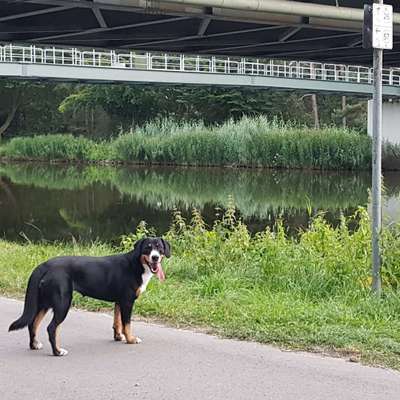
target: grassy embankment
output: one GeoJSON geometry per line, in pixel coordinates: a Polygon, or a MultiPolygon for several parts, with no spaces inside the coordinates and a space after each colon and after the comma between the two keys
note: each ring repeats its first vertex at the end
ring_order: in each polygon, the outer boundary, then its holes
{"type": "Polygon", "coordinates": [[[0,157],[27,160],[53,160],[82,162],[109,162],[211,166],[231,166],[289,168],[365,170],[369,168],[371,163],[371,142],[369,138],[352,131],[335,128],[327,128],[315,130],[267,120],[264,116],[255,118],[244,118],[238,122],[228,122],[219,127],[206,127],[201,124],[179,124],[169,121],[151,123],[128,134],[122,134],[112,141],[97,143],[87,138],[68,135],[55,135],[14,138],[0,148],[0,157]]]}
{"type": "MultiPolygon", "coordinates": [[[[384,296],[379,299],[370,294],[370,234],[368,216],[362,209],[356,217],[358,228],[352,233],[347,229],[352,220],[345,221],[336,229],[329,226],[322,217],[316,218],[310,228],[296,239],[287,237],[279,223],[274,232],[268,231],[250,237],[245,226],[235,220],[231,207],[222,219],[211,228],[205,227],[199,215],[195,213],[191,224],[187,224],[177,213],[173,226],[166,236],[172,243],[173,257],[166,261],[167,281],[163,284],[153,280],[146,293],[137,303],[135,312],[145,317],[154,317],[178,326],[198,326],[224,336],[275,344],[290,348],[332,352],[354,357],[371,364],[389,366],[400,369],[400,318],[399,265],[400,239],[399,230],[385,231],[383,240],[384,254],[383,282],[384,296]]],[[[20,244],[0,241],[0,294],[19,297],[23,295],[30,272],[36,265],[50,257],[63,254],[102,255],[122,251],[104,244],[82,245],[76,244],[20,244]]],[[[76,295],[74,305],[93,310],[109,308],[109,304],[76,295]]],[[[145,232],[142,228],[137,234],[123,239],[122,247],[130,250],[134,241],[145,232]]]]}

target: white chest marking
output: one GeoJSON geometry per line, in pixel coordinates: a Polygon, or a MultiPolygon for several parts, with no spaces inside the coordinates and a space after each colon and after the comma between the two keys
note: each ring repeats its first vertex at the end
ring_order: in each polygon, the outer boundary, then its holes
{"type": "Polygon", "coordinates": [[[149,282],[153,275],[150,269],[147,265],[143,265],[145,271],[142,274],[142,283],[138,290],[141,295],[146,289],[149,282]]]}

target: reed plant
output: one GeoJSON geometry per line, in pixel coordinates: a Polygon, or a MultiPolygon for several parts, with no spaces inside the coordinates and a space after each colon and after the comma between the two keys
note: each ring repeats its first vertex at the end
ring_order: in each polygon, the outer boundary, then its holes
{"type": "Polygon", "coordinates": [[[260,117],[245,117],[236,122],[229,121],[220,126],[207,127],[202,123],[178,123],[171,120],[155,121],[127,133],[123,133],[109,142],[98,143],[83,137],[74,137],[70,135],[52,135],[13,139],[1,148],[1,156],[10,158],[96,162],[107,161],[126,163],[162,164],[204,166],[260,167],[269,168],[302,168],[324,170],[368,170],[371,164],[371,139],[354,131],[330,127],[317,130],[260,117]]]}
{"type": "Polygon", "coordinates": [[[81,136],[79,138],[69,134],[56,134],[52,135],[38,135],[30,137],[21,137],[13,138],[3,146],[1,156],[17,159],[38,160],[43,160],[50,161],[54,160],[73,161],[86,161],[106,159],[105,143],[97,143],[89,139],[81,136]]]}
{"type": "Polygon", "coordinates": [[[229,121],[218,127],[209,128],[202,125],[184,125],[174,129],[170,128],[170,134],[167,133],[162,121],[159,129],[162,134],[155,134],[155,124],[151,125],[151,129],[146,127],[141,130],[121,135],[112,144],[116,157],[122,161],[169,164],[213,166],[217,165],[255,167],[284,168],[333,169],[368,169],[371,162],[370,139],[355,132],[336,128],[326,128],[319,130],[313,130],[261,117],[245,118],[237,122],[229,121]]]}

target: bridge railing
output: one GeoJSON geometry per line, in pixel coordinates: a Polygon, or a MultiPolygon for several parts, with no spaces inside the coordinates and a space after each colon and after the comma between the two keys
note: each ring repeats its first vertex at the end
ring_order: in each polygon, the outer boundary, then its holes
{"type": "MultiPolygon", "coordinates": [[[[96,50],[82,50],[74,48],[41,47],[33,45],[29,46],[23,46],[10,44],[0,45],[0,62],[61,65],[68,66],[132,69],[139,70],[153,70],[207,73],[250,75],[294,79],[302,79],[371,84],[373,80],[373,69],[365,66],[325,63],[298,61],[255,59],[232,57],[201,56],[181,54],[158,53],[104,51],[96,50]]],[[[400,68],[391,68],[383,70],[383,84],[388,85],[400,86],[400,68]]]]}

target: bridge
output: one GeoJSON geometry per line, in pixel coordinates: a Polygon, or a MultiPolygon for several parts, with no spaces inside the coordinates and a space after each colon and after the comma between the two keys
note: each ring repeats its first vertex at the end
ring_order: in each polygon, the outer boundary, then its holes
{"type": "MultiPolygon", "coordinates": [[[[361,36],[364,0],[304,0],[300,1],[278,0],[259,1],[254,0],[35,0],[0,0],[0,39],[3,43],[0,49],[0,77],[88,82],[114,82],[244,86],[258,88],[275,88],[362,95],[368,96],[372,93],[373,71],[371,67],[371,51],[363,49],[361,36]]],[[[385,97],[399,97],[399,82],[400,40],[400,2],[388,0],[394,7],[394,50],[385,55],[384,92],[385,97]]]]}
{"type": "MultiPolygon", "coordinates": [[[[362,48],[363,4],[371,0],[156,0],[0,0],[0,40],[3,44],[0,56],[0,76],[6,77],[68,80],[88,82],[156,82],[161,83],[264,87],[370,95],[372,86],[371,51],[362,48]]],[[[397,67],[400,61],[400,2],[393,0],[387,0],[394,8],[394,49],[385,55],[384,95],[397,98],[399,91],[397,67]]]]}
{"type": "MultiPolygon", "coordinates": [[[[299,61],[255,59],[233,57],[189,55],[181,54],[104,50],[52,47],[43,47],[35,45],[25,46],[7,44],[0,47],[0,76],[21,79],[48,79],[70,81],[106,83],[110,82],[129,83],[158,83],[204,85],[235,86],[264,88],[269,87],[284,89],[300,89],[304,90],[336,92],[363,95],[370,95],[372,91],[373,69],[365,66],[299,61]]],[[[385,68],[383,75],[385,96],[400,97],[400,68],[385,68]]]]}
{"type": "MultiPolygon", "coordinates": [[[[363,3],[371,4],[373,0],[0,0],[0,41],[18,43],[109,49],[131,49],[155,52],[171,52],[220,56],[218,55],[296,60],[309,60],[322,62],[367,65],[372,65],[372,51],[362,48],[363,3]]],[[[400,2],[396,0],[385,0],[385,4],[392,4],[394,8],[394,50],[386,53],[384,61],[387,66],[398,66],[400,58],[400,2]]]]}

